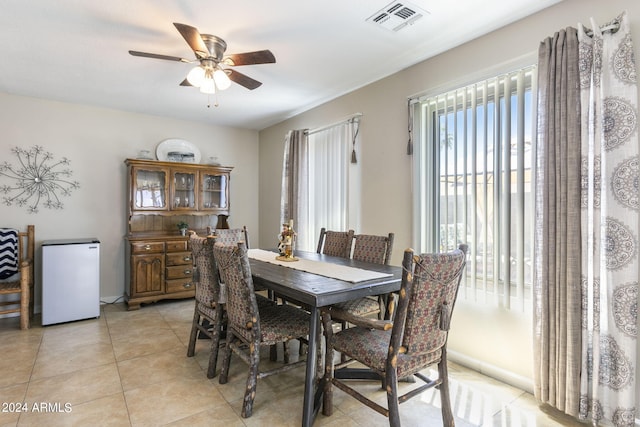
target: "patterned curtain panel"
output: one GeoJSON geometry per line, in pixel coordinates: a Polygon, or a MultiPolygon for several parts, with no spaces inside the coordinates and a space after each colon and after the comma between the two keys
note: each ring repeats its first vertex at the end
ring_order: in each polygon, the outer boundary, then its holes
{"type": "Polygon", "coordinates": [[[579,52],[582,117],[582,269],[582,365],[580,418],[597,421],[605,419],[617,426],[634,426],[637,384],[635,386],[638,292],[639,194],[638,102],[633,48],[627,17],[624,12],[615,20],[599,28],[592,20],[590,30],[579,24],[579,52]]]}
{"type": "Polygon", "coordinates": [[[621,427],[633,427],[636,414],[637,328],[640,220],[638,183],[640,179],[636,73],[627,15],[623,12],[618,18],[600,27],[591,21],[591,30],[580,24],[578,29],[568,29],[541,44],[539,72],[538,139],[534,300],[535,394],[538,399],[583,420],[621,427]],[[575,58],[575,38],[579,54],[575,58]],[[569,70],[579,69],[578,76],[569,70]]]}

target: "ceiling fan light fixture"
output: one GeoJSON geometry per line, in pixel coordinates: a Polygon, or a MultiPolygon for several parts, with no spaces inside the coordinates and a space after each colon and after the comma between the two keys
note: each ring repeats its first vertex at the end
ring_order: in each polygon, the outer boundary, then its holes
{"type": "Polygon", "coordinates": [[[200,86],[200,92],[207,94],[214,94],[216,91],[216,86],[214,80],[211,78],[204,78],[202,83],[200,86]]]}
{"type": "Polygon", "coordinates": [[[198,67],[195,67],[189,72],[187,76],[187,80],[192,86],[196,87],[200,87],[203,83],[205,79],[205,70],[200,66],[196,66],[198,67]]]}
{"type": "Polygon", "coordinates": [[[215,84],[219,90],[225,90],[229,88],[231,84],[231,81],[226,73],[223,69],[219,68],[213,73],[213,78],[215,82],[215,84]]]}
{"type": "Polygon", "coordinates": [[[227,45],[223,39],[211,34],[201,34],[196,27],[179,23],[173,24],[193,51],[196,57],[196,61],[174,56],[129,50],[129,54],[135,56],[174,61],[192,64],[198,60],[199,64],[190,70],[185,80],[181,81],[180,86],[189,86],[201,88],[201,92],[209,94],[229,88],[232,82],[236,83],[250,90],[260,87],[262,83],[235,70],[227,69],[220,65],[225,65],[231,67],[247,65],[276,63],[275,57],[271,51],[267,50],[230,54],[225,57],[227,45]]]}

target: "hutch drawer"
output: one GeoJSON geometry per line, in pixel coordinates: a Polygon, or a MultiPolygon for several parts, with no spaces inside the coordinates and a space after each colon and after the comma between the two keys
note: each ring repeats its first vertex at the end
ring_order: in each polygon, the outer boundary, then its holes
{"type": "Polygon", "coordinates": [[[133,254],[150,253],[157,253],[165,251],[165,243],[161,241],[151,242],[139,241],[141,242],[131,242],[131,251],[133,254]]]}
{"type": "Polygon", "coordinates": [[[185,265],[193,265],[193,260],[191,252],[178,252],[174,253],[166,253],[166,266],[185,265]]]}

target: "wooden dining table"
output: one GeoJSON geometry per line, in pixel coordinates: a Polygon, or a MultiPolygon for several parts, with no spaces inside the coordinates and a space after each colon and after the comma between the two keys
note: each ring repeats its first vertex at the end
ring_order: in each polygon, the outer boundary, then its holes
{"type": "Polygon", "coordinates": [[[383,295],[400,290],[402,271],[401,267],[364,262],[338,257],[329,256],[312,252],[296,251],[294,255],[298,258],[332,264],[353,267],[359,269],[383,273],[387,276],[356,282],[348,281],[296,269],[253,258],[249,250],[249,258],[253,280],[257,286],[264,288],[285,299],[295,301],[303,305],[310,311],[309,344],[306,365],[302,423],[303,427],[311,427],[321,405],[323,390],[321,379],[316,379],[317,360],[315,356],[319,345],[313,337],[320,336],[320,309],[333,304],[356,299],[367,296],[383,295]]]}

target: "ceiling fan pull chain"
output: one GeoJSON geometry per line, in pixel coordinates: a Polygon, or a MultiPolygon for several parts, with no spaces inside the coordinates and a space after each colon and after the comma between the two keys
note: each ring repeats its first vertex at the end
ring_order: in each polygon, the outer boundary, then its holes
{"type": "MultiPolygon", "coordinates": [[[[214,107],[219,107],[218,96],[217,90],[214,94],[215,94],[215,100],[214,107]]],[[[211,106],[211,94],[207,94],[208,101],[207,104],[207,108],[210,108],[211,106]]]]}

